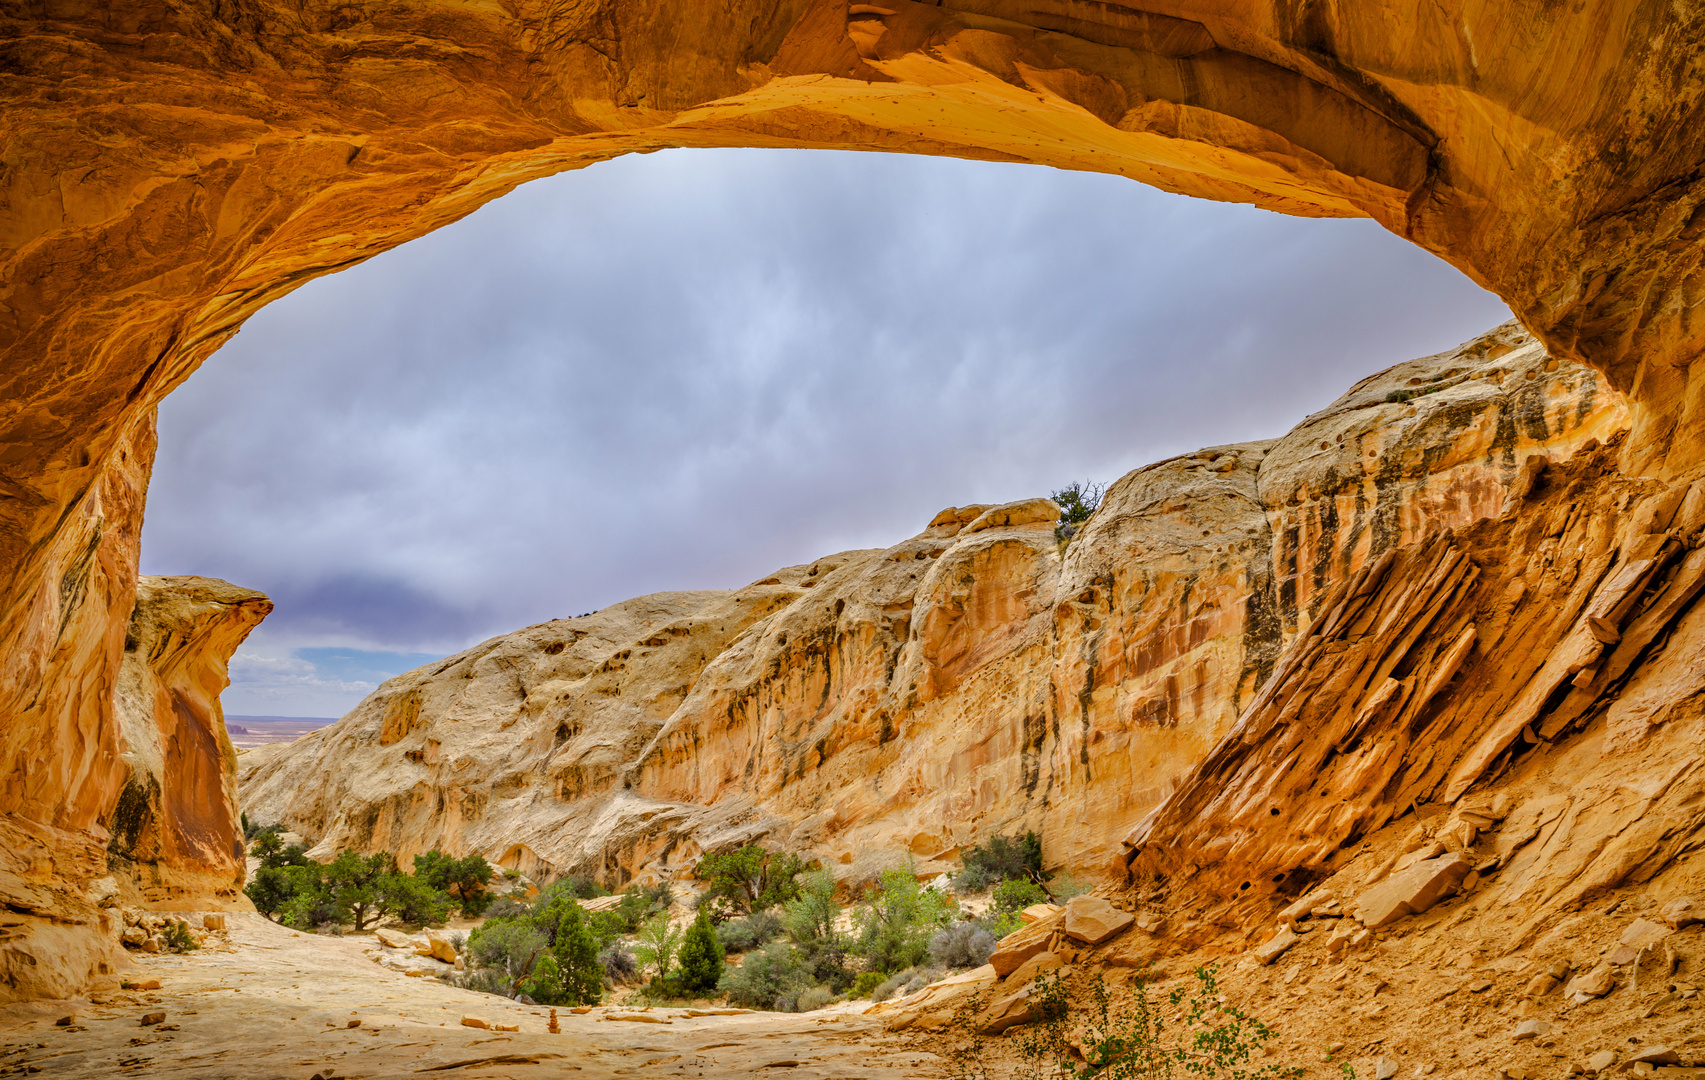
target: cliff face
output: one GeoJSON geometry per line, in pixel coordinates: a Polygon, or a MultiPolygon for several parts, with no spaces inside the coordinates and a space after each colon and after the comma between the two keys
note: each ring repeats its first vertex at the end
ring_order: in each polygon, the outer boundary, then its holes
{"type": "Polygon", "coordinates": [[[157,910],[196,910],[223,903],[245,903],[240,892],[246,872],[245,848],[238,822],[235,753],[226,731],[219,695],[229,685],[226,663],[251,630],[273,609],[265,595],[205,577],[140,577],[116,699],[126,775],[111,825],[108,858],[111,868],[139,895],[131,899],[157,910]]]}
{"type": "MultiPolygon", "coordinates": [[[[123,657],[115,682],[90,677],[72,702],[36,701],[3,731],[12,753],[28,755],[29,721],[54,710],[81,723],[72,733],[82,753],[70,762],[54,754],[52,743],[36,744],[30,768],[39,783],[9,797],[66,789],[80,792],[85,802],[34,810],[64,825],[44,826],[21,814],[0,819],[0,898],[8,909],[0,918],[0,1000],[71,996],[119,963],[114,903],[183,910],[247,903],[239,893],[244,867],[236,807],[235,762],[219,703],[229,656],[272,607],[263,595],[210,579],[141,577],[125,592],[131,609],[114,641],[105,640],[121,573],[93,558],[79,570],[78,587],[61,598],[68,611],[52,656],[113,650],[123,657]],[[74,765],[80,772],[68,776],[59,771],[74,765]]],[[[140,487],[115,492],[109,484],[90,527],[92,553],[107,550],[115,535],[134,550],[141,517],[140,487]]]]}
{"type": "Polygon", "coordinates": [[[522,631],[390,681],[341,722],[295,744],[245,754],[240,785],[248,812],[320,839],[324,854],[341,848],[476,851],[532,873],[598,872],[611,882],[680,871],[706,849],[759,838],[804,850],[857,877],[911,855],[923,870],[946,868],[960,846],[1015,827],[1042,830],[1047,862],[1087,876],[1125,872],[1123,837],[1159,807],[1178,804],[1174,790],[1294,668],[1282,664],[1344,583],[1363,580],[1388,552],[1425,550],[1443,530],[1467,530],[1522,506],[1543,460],[1622,438],[1629,414],[1591,370],[1554,359],[1517,328],[1503,327],[1455,351],[1401,365],[1367,380],[1277,442],[1212,448],[1140,469],[1119,480],[1063,555],[1053,536],[1057,509],[1045,500],[943,511],[921,534],[886,550],[850,552],[788,569],[736,593],[666,594],[522,631]]]}

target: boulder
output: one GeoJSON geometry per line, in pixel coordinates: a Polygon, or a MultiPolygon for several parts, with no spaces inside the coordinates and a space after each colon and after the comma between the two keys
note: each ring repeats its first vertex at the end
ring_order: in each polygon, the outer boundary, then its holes
{"type": "Polygon", "coordinates": [[[423,943],[415,943],[415,950],[418,955],[427,956],[447,964],[454,964],[457,958],[456,950],[444,933],[438,930],[427,930],[427,940],[423,943]]]}
{"type": "Polygon", "coordinates": [[[460,1022],[462,1026],[471,1028],[486,1029],[490,1029],[490,1022],[484,1018],[471,1015],[466,1015],[462,1017],[460,1022]]]}
{"type": "Polygon", "coordinates": [[[1644,950],[1660,943],[1674,932],[1670,927],[1640,917],[1629,925],[1620,936],[1618,944],[1607,959],[1610,964],[1621,965],[1633,963],[1644,950]]]}
{"type": "Polygon", "coordinates": [[[1048,950],[1049,940],[1063,918],[1063,912],[1030,924],[1001,939],[988,961],[998,977],[1004,979],[1030,958],[1048,950]]]}
{"type": "Polygon", "coordinates": [[[1590,1075],[1598,1074],[1607,1070],[1614,1065],[1617,1059],[1614,1051],[1608,1050],[1602,1050],[1591,1055],[1584,1064],[1584,1071],[1590,1075]]]}
{"type": "Polygon", "coordinates": [[[1044,971],[1053,970],[1066,966],[1065,959],[1052,952],[1042,952],[1026,961],[1004,981],[1015,987],[1026,986],[1044,971]]]}
{"type": "Polygon", "coordinates": [[[1690,896],[1682,896],[1671,900],[1662,906],[1658,916],[1673,929],[1679,929],[1695,923],[1705,922],[1705,911],[1690,896]]]}
{"type": "Polygon", "coordinates": [[[1565,996],[1578,1003],[1607,994],[1616,986],[1616,977],[1614,968],[1608,963],[1602,962],[1589,971],[1575,976],[1565,988],[1565,996]]]}
{"type": "Polygon", "coordinates": [[[1033,498],[996,506],[986,510],[964,528],[964,534],[972,534],[991,528],[1043,524],[1050,524],[1059,519],[1061,512],[1059,506],[1050,500],[1043,498],[1033,498]]]}
{"type": "Polygon", "coordinates": [[[210,913],[204,915],[202,921],[204,929],[208,931],[222,931],[226,930],[226,916],[222,913],[210,913]]]}
{"type": "Polygon", "coordinates": [[[1398,871],[1360,895],[1357,900],[1356,917],[1368,929],[1376,929],[1390,924],[1404,917],[1424,911],[1449,895],[1460,885],[1471,869],[1471,862],[1459,853],[1449,853],[1419,861],[1405,869],[1398,871]]]}
{"type": "Polygon", "coordinates": [[[1276,932],[1269,940],[1252,950],[1253,954],[1261,965],[1270,965],[1302,940],[1288,925],[1281,925],[1276,932]]]}
{"type": "Polygon", "coordinates": [[[1662,1044],[1651,1046],[1631,1053],[1626,1060],[1626,1064],[1646,1063],[1655,1066],[1672,1066],[1681,1064],[1679,1054],[1674,1049],[1662,1044]]]}
{"type": "Polygon", "coordinates": [[[1122,933],[1132,925],[1134,916],[1115,907],[1103,898],[1085,895],[1076,897],[1069,901],[1064,910],[1063,931],[1066,936],[1089,945],[1099,945],[1122,933]]]}
{"type": "Polygon", "coordinates": [[[1065,910],[1059,906],[1049,903],[1042,903],[1027,907],[1018,913],[1019,920],[1027,925],[1059,913],[1065,910]]]}
{"type": "Polygon", "coordinates": [[[374,931],[374,936],[380,943],[389,948],[404,949],[415,947],[417,943],[409,936],[398,931],[385,928],[379,928],[374,931]]]}
{"type": "MultiPolygon", "coordinates": [[[[995,1002],[983,1015],[978,1024],[978,1032],[984,1035],[998,1035],[1013,1027],[1032,1022],[1043,1018],[1033,981],[1016,992],[995,1002]]],[[[1070,967],[1057,969],[1063,974],[1069,973],[1070,967]]]]}

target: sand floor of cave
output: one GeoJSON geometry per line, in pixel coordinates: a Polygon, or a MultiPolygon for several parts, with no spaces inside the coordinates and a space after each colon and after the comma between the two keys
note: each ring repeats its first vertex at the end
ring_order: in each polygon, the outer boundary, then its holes
{"type": "Polygon", "coordinates": [[[378,966],[364,952],[371,938],[300,935],[252,914],[230,914],[229,950],[211,947],[186,955],[141,955],[124,980],[160,979],[159,991],[108,991],[79,1001],[38,1002],[0,1007],[0,1073],[99,1078],[126,1076],[309,1080],[314,1074],[358,1080],[415,1076],[481,1077],[643,1077],[936,1078],[946,1074],[942,1060],[882,1031],[879,1021],[858,1014],[864,1003],[807,1014],[762,1013],[688,1019],[680,1009],[654,1009],[668,1024],[607,1021],[601,1016],[634,1010],[604,1007],[582,1016],[558,1009],[561,1034],[547,1033],[549,1010],[459,989],[378,966]],[[513,1034],[461,1026],[466,1015],[520,1027],[513,1034]],[[164,1011],[163,1025],[141,1026],[143,1015],[164,1011]],[[71,1026],[55,1025],[65,1015],[76,1016],[71,1026]]]}

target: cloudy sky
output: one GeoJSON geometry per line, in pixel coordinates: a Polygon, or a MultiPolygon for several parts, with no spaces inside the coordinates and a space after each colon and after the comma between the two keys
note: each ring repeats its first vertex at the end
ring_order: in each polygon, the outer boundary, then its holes
{"type": "Polygon", "coordinates": [[[1276,436],[1373,370],[1452,346],[1508,318],[1507,308],[1443,263],[1365,221],[1313,221],[1171,196],[1116,178],[1024,166],[853,153],[679,150],[631,157],[533,183],[451,227],[299,291],[265,310],[160,409],[160,450],[144,533],[143,572],[216,576],[268,592],[278,608],[236,656],[225,710],[236,715],[340,716],[385,677],[518,627],[662,589],[738,587],[776,568],[847,548],[886,546],[915,533],[942,506],[1037,496],[1076,479],[1109,480],[1150,461],[1210,444],[1276,436]]]}

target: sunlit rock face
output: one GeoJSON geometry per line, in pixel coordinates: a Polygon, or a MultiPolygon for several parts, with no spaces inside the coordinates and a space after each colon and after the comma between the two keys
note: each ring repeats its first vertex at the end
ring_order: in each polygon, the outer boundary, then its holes
{"type": "Polygon", "coordinates": [[[786,570],[735,593],[658,594],[584,617],[529,628],[390,681],[343,721],[295,744],[244,754],[241,783],[248,812],[316,837],[325,856],[341,848],[476,851],[531,873],[595,872],[613,883],[680,872],[704,850],[753,839],[795,847],[856,878],[911,858],[922,871],[946,869],[959,848],[1001,830],[1040,829],[1048,863],[1090,878],[1124,870],[1122,838],[1167,799],[1261,695],[1309,606],[1392,551],[1505,513],[1534,481],[1535,461],[1626,433],[1623,401],[1588,368],[1554,359],[1521,331],[1506,326],[1460,349],[1381,372],[1277,442],[1215,447],[1139,469],[1120,479],[1068,547],[1055,540],[1055,507],[1044,500],[944,510],[921,534],[886,550],[847,552],[786,570]],[[1297,545],[1293,520],[1335,523],[1309,535],[1318,568],[1300,602],[1280,567],[1297,545]]]}
{"type": "MultiPolygon", "coordinates": [[[[1694,363],[1705,343],[1698,321],[1705,200],[1702,17],[1684,6],[1609,0],[1583,5],[1394,5],[1378,0],[1311,6],[1195,0],[1142,10],[1061,0],[707,5],[644,0],[575,5],[275,2],[228,5],[71,1],[6,12],[0,220],[0,709],[0,817],[12,876],[31,873],[57,898],[100,858],[122,783],[112,699],[131,607],[152,409],[260,307],[311,277],[345,267],[458,218],[529,179],[630,152],[673,146],[803,146],[957,155],[1117,173],[1175,191],[1311,216],[1367,216],[1443,257],[1498,293],[1559,360],[1584,360],[1628,396],[1632,432],[1621,445],[1625,470],[1680,482],[1705,469],[1705,390],[1694,363]]],[[[68,902],[0,883],[21,909],[74,913],[68,902]]],[[[1296,576],[1280,552],[1272,573],[1296,576]]]]}
{"type": "Polygon", "coordinates": [[[248,634],[273,608],[267,596],[214,578],[143,576],[139,581],[116,701],[126,776],[110,826],[109,863],[132,902],[159,910],[201,910],[224,903],[240,903],[245,872],[245,848],[238,822],[235,776],[236,754],[227,733],[219,696],[228,684],[227,661],[248,634]]]}

